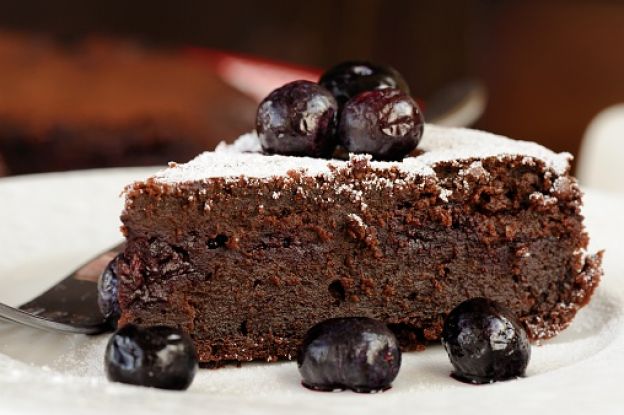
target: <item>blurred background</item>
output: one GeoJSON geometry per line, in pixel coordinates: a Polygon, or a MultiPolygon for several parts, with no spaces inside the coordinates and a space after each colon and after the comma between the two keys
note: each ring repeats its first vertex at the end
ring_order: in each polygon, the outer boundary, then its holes
{"type": "Polygon", "coordinates": [[[289,80],[301,78],[315,79],[322,70],[346,59],[363,59],[395,66],[409,82],[413,95],[423,102],[428,120],[483,129],[517,138],[537,141],[557,151],[583,152],[576,166],[587,181],[604,179],[590,178],[595,165],[605,160],[624,161],[624,109],[615,105],[624,101],[624,1],[620,0],[497,0],[320,0],[301,2],[286,0],[200,2],[118,1],[21,1],[0,1],[0,174],[6,175],[96,167],[160,164],[169,160],[182,161],[253,128],[256,103],[273,88],[289,80]]]}

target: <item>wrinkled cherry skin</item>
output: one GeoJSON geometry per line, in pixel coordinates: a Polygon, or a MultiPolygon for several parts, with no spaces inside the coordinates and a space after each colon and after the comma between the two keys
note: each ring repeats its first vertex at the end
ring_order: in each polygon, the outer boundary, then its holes
{"type": "Polygon", "coordinates": [[[295,156],[326,157],[331,155],[336,145],[335,135],[337,119],[338,105],[331,93],[321,86],[315,83],[307,81],[294,81],[279,88],[270,93],[259,105],[256,120],[256,129],[264,152],[271,154],[278,154],[295,156]]]}
{"type": "Polygon", "coordinates": [[[530,346],[526,332],[510,310],[491,300],[483,298],[475,298],[463,302],[454,309],[446,318],[441,336],[443,344],[454,368],[453,377],[464,382],[479,384],[516,378],[524,375],[530,358],[530,346]]]}
{"type": "Polygon", "coordinates": [[[401,354],[396,337],[383,322],[366,317],[330,318],[312,327],[306,335],[298,356],[298,365],[304,387],[320,391],[331,391],[337,389],[350,389],[357,392],[366,393],[388,389],[398,373],[401,363],[401,354]]]}
{"type": "Polygon", "coordinates": [[[116,331],[109,340],[105,354],[105,366],[108,379],[112,381],[130,384],[164,389],[181,390],[187,389],[192,382],[197,371],[198,365],[197,356],[191,339],[186,333],[174,328],[163,326],[155,326],[142,328],[129,324],[116,331]]]}
{"type": "Polygon", "coordinates": [[[410,96],[397,89],[386,88],[362,93],[348,101],[342,112],[338,132],[340,143],[351,153],[368,153],[378,160],[400,160],[416,148],[422,136],[424,127],[424,118],[418,105],[410,96]]]}
{"type": "Polygon", "coordinates": [[[117,328],[117,322],[121,314],[118,298],[118,289],[119,281],[117,271],[117,261],[122,255],[120,252],[114,259],[110,261],[98,280],[98,305],[101,312],[112,329],[117,328]]]}
{"type": "Polygon", "coordinates": [[[319,83],[329,90],[333,94],[341,108],[350,99],[363,92],[379,89],[390,88],[394,88],[399,89],[409,95],[409,88],[404,78],[394,69],[390,67],[372,64],[364,61],[348,61],[337,65],[326,71],[320,78],[319,83]]]}

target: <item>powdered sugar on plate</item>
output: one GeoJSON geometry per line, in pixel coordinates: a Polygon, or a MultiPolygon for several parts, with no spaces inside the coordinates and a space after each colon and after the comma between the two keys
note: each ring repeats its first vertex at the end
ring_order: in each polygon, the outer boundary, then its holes
{"type": "MultiPolygon", "coordinates": [[[[503,158],[523,156],[523,163],[530,164],[538,160],[557,175],[563,175],[568,171],[571,158],[570,153],[556,153],[536,143],[515,140],[481,131],[468,129],[441,127],[429,124],[425,128],[423,137],[418,149],[424,152],[416,156],[406,158],[400,162],[370,162],[372,168],[380,170],[394,168],[411,175],[427,176],[434,175],[434,168],[438,163],[494,157],[503,158]]],[[[349,162],[363,155],[351,155],[351,160],[326,159],[275,155],[263,155],[257,135],[253,132],[240,136],[233,144],[221,143],[214,152],[205,152],[186,164],[174,164],[169,168],[158,173],[154,177],[158,182],[171,184],[219,177],[230,178],[246,177],[255,178],[266,178],[286,175],[288,171],[295,170],[311,176],[331,175],[333,170],[347,167],[349,162]]]]}

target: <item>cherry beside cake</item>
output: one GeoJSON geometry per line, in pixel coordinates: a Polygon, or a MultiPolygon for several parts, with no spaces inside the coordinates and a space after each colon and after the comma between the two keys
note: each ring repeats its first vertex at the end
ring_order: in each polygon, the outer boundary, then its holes
{"type": "Polygon", "coordinates": [[[589,255],[581,212],[581,193],[570,171],[570,154],[557,154],[535,143],[514,140],[479,131],[424,125],[421,112],[405,90],[377,82],[371,91],[370,78],[389,71],[356,63],[347,65],[350,95],[337,101],[322,88],[302,82],[285,85],[260,104],[256,131],[183,164],[172,163],[169,168],[125,188],[126,204],[121,218],[128,245],[116,264],[119,277],[120,326],[131,322],[140,326],[169,325],[189,332],[201,363],[214,364],[235,361],[294,359],[308,329],[324,319],[346,317],[367,317],[382,320],[394,332],[404,350],[415,349],[441,336],[446,315],[464,300],[481,296],[502,304],[517,316],[531,340],[550,338],[566,328],[594,291],[601,276],[601,254],[589,255]],[[364,90],[358,90],[357,79],[366,80],[364,90]]]}

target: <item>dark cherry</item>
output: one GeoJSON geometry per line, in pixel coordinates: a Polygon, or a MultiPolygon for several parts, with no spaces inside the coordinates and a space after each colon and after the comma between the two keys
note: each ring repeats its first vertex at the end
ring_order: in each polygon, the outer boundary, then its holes
{"type": "Polygon", "coordinates": [[[338,107],[336,101],[329,91],[315,83],[307,81],[294,81],[279,88],[270,93],[259,105],[256,120],[256,128],[263,150],[267,153],[299,156],[326,157],[331,155],[336,145],[335,136],[338,107]]]}
{"type": "Polygon", "coordinates": [[[360,61],[348,61],[337,65],[326,71],[320,78],[319,83],[329,90],[335,97],[341,107],[349,100],[362,92],[387,88],[397,88],[409,95],[409,88],[407,83],[398,71],[390,67],[372,64],[368,62],[360,61]]]}
{"type": "Polygon", "coordinates": [[[142,328],[132,325],[127,325],[115,332],[108,342],[105,354],[105,365],[108,379],[112,381],[130,384],[164,389],[183,390],[188,388],[192,382],[197,370],[198,364],[196,353],[192,341],[188,335],[177,329],[164,326],[157,326],[142,328]]]}
{"type": "Polygon", "coordinates": [[[455,370],[453,375],[456,379],[466,382],[478,384],[510,379],[523,376],[530,358],[530,346],[526,332],[510,310],[491,300],[483,298],[473,298],[462,303],[452,310],[445,320],[442,336],[442,342],[455,370]]]}
{"type": "Polygon", "coordinates": [[[416,148],[422,136],[424,127],[424,119],[421,111],[416,102],[407,94],[397,89],[386,88],[362,93],[348,101],[342,112],[339,125],[339,138],[341,143],[350,153],[371,153],[376,160],[400,160],[416,148]]]}
{"type": "Polygon", "coordinates": [[[298,356],[298,365],[304,386],[313,390],[328,391],[339,389],[350,389],[357,392],[368,393],[388,389],[398,373],[401,363],[401,352],[396,338],[384,323],[370,318],[360,317],[338,318],[326,320],[312,327],[306,335],[298,356]]]}
{"type": "Polygon", "coordinates": [[[98,280],[98,305],[101,312],[112,328],[116,328],[121,313],[118,298],[118,285],[117,262],[122,254],[118,254],[114,259],[110,261],[101,275],[98,280]]]}

